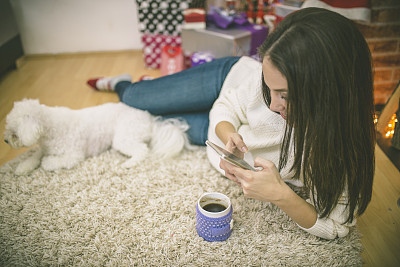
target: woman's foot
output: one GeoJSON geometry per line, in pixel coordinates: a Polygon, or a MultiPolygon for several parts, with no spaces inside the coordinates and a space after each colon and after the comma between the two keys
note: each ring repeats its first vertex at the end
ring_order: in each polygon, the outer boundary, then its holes
{"type": "Polygon", "coordinates": [[[103,91],[114,91],[117,83],[123,81],[127,81],[131,82],[133,77],[129,74],[122,74],[117,76],[111,77],[106,77],[90,79],[87,82],[88,85],[96,90],[103,91]]]}

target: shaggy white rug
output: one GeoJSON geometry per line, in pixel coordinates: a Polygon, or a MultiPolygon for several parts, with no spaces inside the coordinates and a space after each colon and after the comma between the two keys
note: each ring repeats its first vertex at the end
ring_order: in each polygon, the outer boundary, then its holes
{"type": "Polygon", "coordinates": [[[12,171],[19,160],[33,151],[29,151],[0,168],[0,266],[143,266],[350,266],[362,266],[360,235],[355,227],[347,237],[330,241],[312,236],[301,230],[286,215],[273,205],[245,198],[236,184],[224,178],[210,166],[206,158],[205,147],[192,151],[186,151],[176,159],[163,162],[147,162],[135,169],[125,169],[119,166],[127,159],[114,151],[108,151],[96,157],[87,160],[74,169],[49,172],[38,169],[27,176],[15,176],[12,171]],[[209,243],[198,236],[195,227],[196,202],[203,192],[217,191],[230,196],[234,210],[234,229],[228,241],[209,243]]]}

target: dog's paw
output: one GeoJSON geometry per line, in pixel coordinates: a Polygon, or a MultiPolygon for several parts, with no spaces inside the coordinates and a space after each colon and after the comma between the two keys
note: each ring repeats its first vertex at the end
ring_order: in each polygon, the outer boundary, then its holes
{"type": "Polygon", "coordinates": [[[19,176],[27,175],[28,174],[32,172],[34,170],[32,169],[28,169],[21,167],[18,166],[15,171],[15,174],[19,176]]]}
{"type": "Polygon", "coordinates": [[[57,156],[46,156],[42,158],[42,161],[41,166],[44,170],[48,171],[52,171],[64,168],[67,168],[67,166],[66,162],[68,162],[65,158],[57,156]]]}
{"type": "Polygon", "coordinates": [[[48,171],[52,171],[58,169],[60,164],[59,165],[58,160],[55,159],[55,157],[50,156],[46,156],[42,158],[41,166],[44,170],[48,171]]]}
{"type": "Polygon", "coordinates": [[[20,163],[17,167],[15,171],[15,174],[18,175],[24,175],[28,174],[38,167],[40,162],[39,161],[31,160],[28,159],[20,163]]]}
{"type": "Polygon", "coordinates": [[[121,166],[124,168],[132,168],[137,166],[140,162],[141,161],[136,160],[131,158],[131,159],[128,160],[124,162],[121,166]]]}
{"type": "Polygon", "coordinates": [[[133,156],[123,163],[121,166],[125,168],[131,168],[135,167],[146,159],[147,154],[145,153],[141,154],[139,153],[134,156],[133,156]]]}

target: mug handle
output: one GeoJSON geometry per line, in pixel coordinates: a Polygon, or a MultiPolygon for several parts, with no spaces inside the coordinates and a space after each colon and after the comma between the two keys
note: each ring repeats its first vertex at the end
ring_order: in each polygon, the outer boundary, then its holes
{"type": "Polygon", "coordinates": [[[227,234],[232,228],[233,220],[231,220],[229,224],[227,224],[222,227],[214,228],[213,226],[210,230],[212,236],[218,236],[227,234]]]}

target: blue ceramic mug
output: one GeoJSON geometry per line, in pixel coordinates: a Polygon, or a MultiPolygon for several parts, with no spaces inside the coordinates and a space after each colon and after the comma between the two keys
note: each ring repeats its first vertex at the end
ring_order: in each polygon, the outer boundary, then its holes
{"type": "Polygon", "coordinates": [[[201,196],[197,203],[197,213],[196,218],[197,222],[196,226],[199,236],[204,238],[207,241],[223,241],[228,239],[231,234],[233,226],[233,222],[232,217],[233,209],[230,200],[226,195],[219,193],[214,192],[212,193],[206,193],[201,196]]]}

